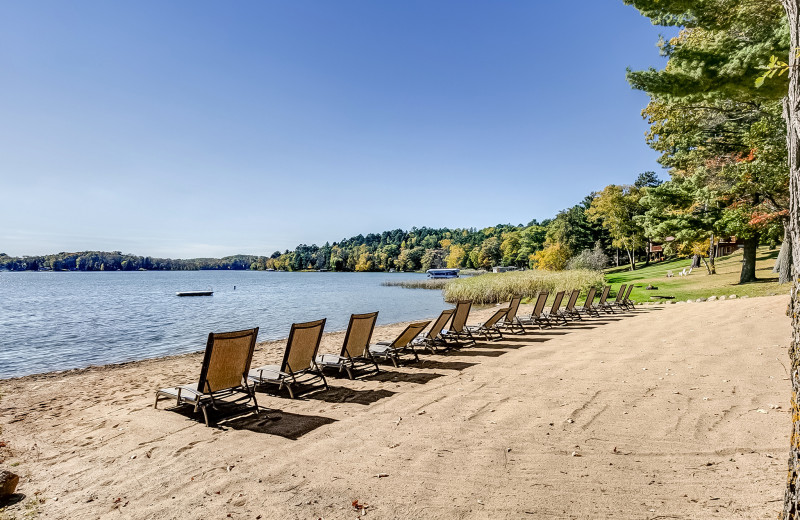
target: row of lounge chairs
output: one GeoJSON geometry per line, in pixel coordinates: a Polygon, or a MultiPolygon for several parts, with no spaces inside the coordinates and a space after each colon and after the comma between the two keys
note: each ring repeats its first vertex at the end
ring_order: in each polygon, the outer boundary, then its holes
{"type": "Polygon", "coordinates": [[[154,408],[162,398],[174,399],[177,405],[192,405],[195,412],[202,411],[206,425],[210,424],[208,409],[216,409],[220,398],[227,402],[252,401],[254,410],[258,413],[255,389],[260,386],[277,385],[279,391],[285,388],[292,399],[299,384],[328,388],[324,370],[345,373],[351,379],[362,373],[379,373],[378,361],[389,361],[396,367],[401,363],[402,356],[408,355],[419,361],[417,347],[433,353],[475,345],[478,337],[490,342],[503,338],[503,333],[524,334],[530,326],[546,328],[606,312],[633,309],[633,303],[628,299],[633,286],[621,285],[615,301],[607,302],[610,286],[604,288],[596,304],[596,288],[590,288],[583,306],[576,307],[580,290],[571,291],[565,307],[561,307],[566,291],[557,292],[549,310],[544,309],[550,293],[543,291],[537,295],[532,312],[527,316],[518,316],[521,297],[513,297],[508,306],[498,309],[482,325],[468,326],[467,321],[472,305],[470,300],[458,301],[455,308],[444,310],[436,320],[410,323],[393,341],[370,343],[379,312],[351,315],[340,354],[318,354],[326,319],[292,325],[281,364],[250,368],[259,328],[233,332],[209,334],[199,379],[197,383],[160,389],[156,393],[154,408]],[[240,397],[232,400],[225,399],[235,395],[240,397]]]}

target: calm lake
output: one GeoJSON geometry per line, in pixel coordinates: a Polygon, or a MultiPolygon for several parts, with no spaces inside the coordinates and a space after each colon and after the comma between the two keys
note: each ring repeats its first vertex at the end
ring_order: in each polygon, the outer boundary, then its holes
{"type": "Polygon", "coordinates": [[[0,379],[24,375],[150,358],[203,350],[209,332],[220,332],[259,327],[259,341],[287,338],[291,323],[327,318],[326,332],[346,329],[350,314],[379,311],[378,324],[432,318],[449,305],[444,302],[440,291],[407,289],[381,286],[383,281],[426,277],[422,274],[356,273],[297,273],[242,271],[172,271],[168,272],[0,272],[0,379]],[[176,291],[214,289],[211,297],[176,297],[176,291]]]}

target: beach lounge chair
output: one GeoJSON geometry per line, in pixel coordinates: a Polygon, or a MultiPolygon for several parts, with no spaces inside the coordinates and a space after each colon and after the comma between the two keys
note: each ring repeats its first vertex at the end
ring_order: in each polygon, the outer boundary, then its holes
{"type": "MultiPolygon", "coordinates": [[[[544,326],[551,327],[552,325],[544,311],[544,307],[549,294],[547,291],[540,291],[537,296],[533,309],[530,316],[519,318],[520,323],[523,325],[537,325],[541,330],[544,326]]],[[[563,292],[560,292],[561,296],[563,297],[563,292]]],[[[560,305],[560,299],[559,301],[559,307],[560,305]]]]}
{"type": "Polygon", "coordinates": [[[620,307],[629,310],[635,310],[635,306],[633,302],[629,299],[631,292],[634,286],[633,284],[630,284],[627,289],[624,297],[620,303],[620,307]]]}
{"type": "Polygon", "coordinates": [[[513,334],[525,334],[526,331],[517,314],[522,297],[516,296],[511,299],[508,307],[508,311],[499,324],[499,327],[512,333],[513,334]]]}
{"type": "Polygon", "coordinates": [[[353,314],[350,319],[340,354],[325,354],[316,356],[316,364],[322,368],[338,369],[340,374],[344,369],[350,379],[354,378],[353,374],[358,368],[366,366],[374,368],[375,373],[379,372],[379,368],[375,360],[370,353],[368,348],[377,318],[378,312],[363,314],[353,314]]]}
{"type": "Polygon", "coordinates": [[[369,346],[369,350],[372,356],[379,359],[389,359],[396,368],[400,360],[400,356],[406,351],[410,351],[413,356],[415,361],[419,361],[418,354],[414,348],[413,341],[431,322],[429,321],[410,323],[392,342],[379,342],[369,346]]]}
{"type": "Polygon", "coordinates": [[[502,333],[500,329],[500,323],[508,312],[510,308],[506,307],[497,310],[487,321],[480,325],[468,327],[468,330],[473,334],[481,334],[488,341],[503,339],[502,333]]]}
{"type": "Polygon", "coordinates": [[[595,298],[596,292],[596,288],[591,287],[588,292],[583,306],[576,309],[579,315],[583,315],[599,317],[599,313],[594,307],[593,303],[595,298]]]}
{"type": "Polygon", "coordinates": [[[254,411],[258,414],[258,406],[254,390],[247,382],[247,375],[252,358],[258,332],[258,328],[224,333],[209,333],[198,383],[157,390],[154,406],[156,409],[160,397],[176,399],[176,406],[187,404],[194,406],[194,411],[202,410],[206,426],[210,425],[208,407],[216,409],[217,400],[239,393],[244,395],[234,401],[244,400],[249,402],[252,398],[254,411]]]}
{"type": "Polygon", "coordinates": [[[476,342],[466,324],[472,304],[472,300],[459,300],[456,305],[456,308],[451,321],[450,327],[442,332],[442,337],[452,346],[456,348],[460,348],[464,346],[475,344],[476,342]]]}
{"type": "Polygon", "coordinates": [[[250,370],[248,378],[258,385],[277,384],[279,392],[284,386],[292,399],[295,395],[294,387],[300,383],[307,383],[320,380],[324,388],[328,389],[327,382],[315,359],[322,335],[326,319],[316,321],[292,324],[283,359],[281,365],[266,365],[250,370]]]}
{"type": "Polygon", "coordinates": [[[559,312],[566,318],[581,320],[582,319],[579,312],[576,310],[575,305],[580,293],[580,289],[576,289],[572,291],[567,304],[564,310],[559,312]]]}
{"type": "Polygon", "coordinates": [[[558,291],[556,294],[550,310],[543,313],[545,319],[548,325],[559,324],[559,322],[563,322],[562,324],[566,325],[567,321],[566,317],[560,308],[566,291],[558,291]]]}
{"type": "Polygon", "coordinates": [[[611,286],[605,286],[602,293],[598,303],[593,306],[594,309],[598,311],[598,315],[601,310],[605,312],[613,312],[611,304],[607,302],[607,298],[609,294],[611,286]]]}
{"type": "Polygon", "coordinates": [[[622,284],[618,290],[616,296],[615,301],[609,304],[609,310],[613,313],[614,307],[623,308],[622,304],[625,294],[627,284],[622,284]]]}
{"type": "Polygon", "coordinates": [[[446,351],[449,347],[448,344],[442,333],[445,326],[455,312],[455,308],[443,310],[440,315],[433,323],[430,330],[425,334],[416,338],[413,342],[415,346],[419,345],[430,350],[432,354],[437,352],[437,347],[442,346],[446,351]]]}

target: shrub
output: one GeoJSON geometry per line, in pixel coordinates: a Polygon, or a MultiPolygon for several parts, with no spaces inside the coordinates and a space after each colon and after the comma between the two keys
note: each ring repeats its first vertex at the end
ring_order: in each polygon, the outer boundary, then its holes
{"type": "Polygon", "coordinates": [[[603,270],[609,263],[609,259],[598,243],[593,250],[584,250],[569,260],[567,264],[567,269],[573,270],[578,269],[603,270]]]}

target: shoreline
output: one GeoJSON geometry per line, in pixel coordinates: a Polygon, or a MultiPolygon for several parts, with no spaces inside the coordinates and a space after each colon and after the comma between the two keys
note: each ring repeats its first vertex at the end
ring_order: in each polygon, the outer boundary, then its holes
{"type": "MultiPolygon", "coordinates": [[[[608,315],[444,354],[420,354],[421,361],[396,368],[382,363],[379,375],[352,380],[330,376],[330,390],[293,399],[257,391],[261,412],[232,417],[209,429],[191,410],[171,408],[166,401],[153,410],[155,389],[197,380],[202,354],[188,354],[0,381],[0,458],[5,466],[20,475],[20,500],[1,511],[13,517],[33,512],[44,518],[255,518],[270,519],[345,518],[360,514],[351,503],[367,504],[367,516],[382,519],[585,518],[751,518],[773,516],[783,491],[791,418],[786,402],[791,390],[780,361],[785,358],[791,329],[783,295],[685,305],[637,306],[636,312],[608,315]]],[[[286,340],[259,343],[253,363],[279,361],[286,340]]],[[[344,332],[325,333],[320,353],[340,349],[344,332]]],[[[374,341],[396,336],[403,323],[376,327],[374,341]]],[[[470,324],[482,322],[492,308],[471,315],[470,324]]]]}

